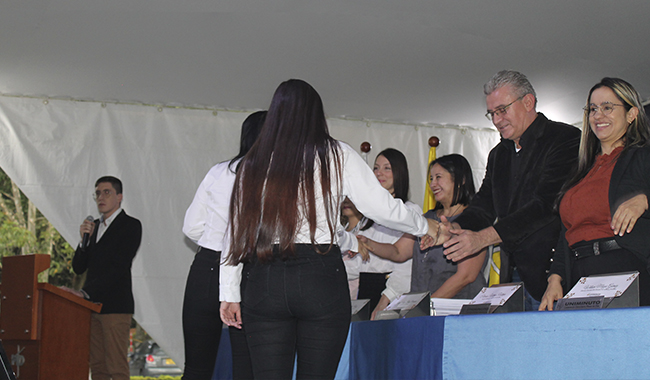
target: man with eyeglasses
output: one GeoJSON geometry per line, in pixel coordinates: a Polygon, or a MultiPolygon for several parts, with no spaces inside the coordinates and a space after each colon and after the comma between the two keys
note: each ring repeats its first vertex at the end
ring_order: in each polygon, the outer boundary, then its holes
{"type": "Polygon", "coordinates": [[[87,245],[82,242],[76,250],[72,264],[75,273],[80,274],[87,272],[85,283],[81,291],[65,289],[85,299],[103,304],[100,314],[93,314],[91,322],[90,365],[93,380],[128,380],[130,376],[127,356],[131,318],[134,311],[134,299],[132,291],[131,264],[141,243],[142,227],[140,221],[126,214],[121,208],[122,194],[122,181],[109,175],[98,179],[95,184],[94,198],[101,216],[96,221],[85,220],[80,227],[80,235],[89,234],[87,245]]]}
{"type": "Polygon", "coordinates": [[[486,117],[495,125],[502,137],[501,142],[490,151],[484,181],[469,206],[453,223],[449,240],[444,244],[446,258],[456,261],[473,254],[492,244],[501,244],[501,283],[511,282],[513,273],[524,283],[527,297],[526,310],[536,310],[547,286],[547,274],[560,231],[560,221],[554,210],[554,203],[562,186],[577,162],[580,134],[578,129],[569,125],[548,120],[543,114],[536,111],[537,98],[534,89],[524,74],[514,71],[501,71],[494,75],[484,86],[487,109],[486,117]]]}

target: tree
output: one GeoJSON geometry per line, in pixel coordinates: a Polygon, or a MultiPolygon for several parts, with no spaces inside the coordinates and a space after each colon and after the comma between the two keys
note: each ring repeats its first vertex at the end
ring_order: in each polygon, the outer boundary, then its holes
{"type": "Polygon", "coordinates": [[[51,256],[51,264],[47,276],[51,284],[58,285],[73,286],[79,282],[72,270],[71,263],[74,253],[73,249],[27,197],[22,192],[1,168],[0,171],[0,257],[34,253],[47,254],[51,256]]]}

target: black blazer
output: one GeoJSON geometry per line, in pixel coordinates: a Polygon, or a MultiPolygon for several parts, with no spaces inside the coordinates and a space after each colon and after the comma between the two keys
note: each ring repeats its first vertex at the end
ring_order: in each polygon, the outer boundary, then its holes
{"type": "Polygon", "coordinates": [[[78,247],[75,253],[72,264],[75,273],[80,274],[88,271],[83,289],[90,297],[90,301],[103,303],[101,314],[121,313],[128,314],[134,314],[134,300],[132,290],[131,268],[132,262],[140,245],[142,233],[142,227],[140,221],[128,215],[122,210],[112,222],[100,240],[96,242],[99,220],[95,220],[95,228],[87,248],[84,250],[78,247]]]}
{"type": "MultiPolygon", "coordinates": [[[[569,125],[549,120],[539,112],[537,117],[524,133],[519,141],[522,147],[518,173],[512,173],[512,160],[514,153],[514,141],[503,139],[489,154],[485,177],[479,190],[468,207],[456,220],[462,228],[477,231],[493,225],[502,240],[501,249],[514,263],[529,293],[536,299],[540,300],[546,288],[547,273],[560,230],[560,219],[553,210],[555,200],[562,186],[577,162],[580,134],[580,130],[569,125]]],[[[502,273],[507,273],[507,268],[502,268],[502,273]]]]}
{"type": "MultiPolygon", "coordinates": [[[[609,187],[609,203],[611,217],[620,204],[629,199],[639,194],[645,194],[650,201],[650,146],[639,148],[630,148],[619,157],[613,169],[609,187]]],[[[632,231],[621,236],[616,235],[615,239],[620,246],[632,252],[647,263],[650,258],[650,210],[646,210],[644,214],[638,219],[632,231]]],[[[571,279],[570,275],[575,256],[571,254],[571,250],[565,237],[566,227],[562,224],[562,231],[559,238],[555,255],[550,270],[550,274],[558,274],[562,277],[565,293],[573,286],[578,279],[571,279]]]]}

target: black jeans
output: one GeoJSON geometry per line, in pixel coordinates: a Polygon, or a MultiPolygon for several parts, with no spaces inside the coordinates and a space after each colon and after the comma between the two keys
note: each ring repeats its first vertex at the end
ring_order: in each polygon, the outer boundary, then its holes
{"type": "Polygon", "coordinates": [[[182,312],[185,354],[184,380],[211,380],[213,373],[220,339],[223,326],[219,312],[219,268],[220,252],[200,247],[191,266],[186,285],[182,312]]]}
{"type": "Polygon", "coordinates": [[[265,265],[255,259],[244,266],[242,307],[243,319],[255,377],[261,379],[291,379],[295,360],[297,354],[297,379],[333,379],[346,341],[351,317],[351,306],[346,273],[338,247],[334,247],[325,255],[317,254],[311,245],[296,245],[296,257],[288,260],[279,259],[277,245],[274,251],[275,259],[265,265]]]}

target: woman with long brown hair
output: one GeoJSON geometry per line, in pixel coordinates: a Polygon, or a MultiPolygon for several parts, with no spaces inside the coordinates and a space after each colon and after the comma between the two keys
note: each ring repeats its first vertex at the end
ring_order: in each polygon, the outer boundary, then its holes
{"type": "Polygon", "coordinates": [[[345,342],[350,320],[350,300],[346,275],[336,237],[340,204],[346,195],[363,214],[384,225],[418,236],[426,234],[430,229],[427,220],[394,198],[380,185],[362,158],[349,146],[332,138],[329,134],[321,99],[313,87],[303,81],[294,79],[282,83],[275,92],[259,139],[242,161],[233,189],[230,214],[232,229],[226,265],[222,265],[221,300],[222,320],[229,325],[245,325],[255,378],[287,379],[292,377],[294,361],[297,355],[297,379],[325,379],[334,377],[345,342]],[[237,269],[243,264],[241,287],[241,320],[239,316],[239,287],[237,269]]]}
{"type": "Polygon", "coordinates": [[[648,210],[648,202],[650,170],[650,122],[645,112],[638,93],[630,83],[618,78],[604,78],[589,90],[584,118],[577,173],[565,184],[560,196],[559,211],[562,222],[562,230],[550,270],[547,289],[541,301],[540,310],[553,309],[553,303],[564,295],[582,277],[600,274],[635,271],[639,271],[639,297],[641,306],[650,306],[650,274],[648,267],[650,256],[650,214],[648,210]]]}

